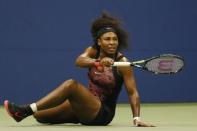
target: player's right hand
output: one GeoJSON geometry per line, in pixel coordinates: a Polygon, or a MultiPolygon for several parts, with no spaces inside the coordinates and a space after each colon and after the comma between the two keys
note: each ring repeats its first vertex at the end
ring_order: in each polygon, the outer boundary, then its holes
{"type": "Polygon", "coordinates": [[[105,57],[100,60],[100,64],[104,66],[109,67],[113,65],[114,61],[113,59],[108,57],[105,57]]]}

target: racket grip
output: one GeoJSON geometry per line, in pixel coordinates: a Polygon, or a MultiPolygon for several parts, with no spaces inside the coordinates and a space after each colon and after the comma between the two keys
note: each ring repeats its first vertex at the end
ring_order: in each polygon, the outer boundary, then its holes
{"type": "Polygon", "coordinates": [[[132,64],[129,62],[113,62],[115,63],[111,66],[130,66],[132,64]]]}

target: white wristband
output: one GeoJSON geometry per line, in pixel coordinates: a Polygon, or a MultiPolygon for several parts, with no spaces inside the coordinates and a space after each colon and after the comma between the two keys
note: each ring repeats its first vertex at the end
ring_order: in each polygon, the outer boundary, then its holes
{"type": "Polygon", "coordinates": [[[134,117],[133,120],[135,120],[140,121],[140,117],[134,117]]]}

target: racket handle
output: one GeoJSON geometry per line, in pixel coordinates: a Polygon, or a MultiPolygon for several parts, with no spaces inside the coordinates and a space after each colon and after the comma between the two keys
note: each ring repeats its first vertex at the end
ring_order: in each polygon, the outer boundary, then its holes
{"type": "Polygon", "coordinates": [[[115,63],[111,66],[130,66],[132,64],[129,62],[113,62],[115,63]]]}

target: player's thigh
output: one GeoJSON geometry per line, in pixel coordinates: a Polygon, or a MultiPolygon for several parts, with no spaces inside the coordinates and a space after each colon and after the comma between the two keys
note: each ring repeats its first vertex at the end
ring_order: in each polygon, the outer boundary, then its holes
{"type": "Polygon", "coordinates": [[[68,100],[63,103],[55,107],[44,110],[39,111],[34,114],[35,119],[40,122],[43,123],[55,123],[53,124],[58,123],[77,123],[79,122],[68,100]]]}
{"type": "Polygon", "coordinates": [[[77,88],[75,89],[75,93],[73,95],[69,100],[74,112],[76,112],[75,113],[79,120],[85,121],[89,121],[94,119],[99,111],[101,106],[101,103],[99,99],[95,96],[86,88],[81,84],[79,83],[77,83],[77,88]]]}

